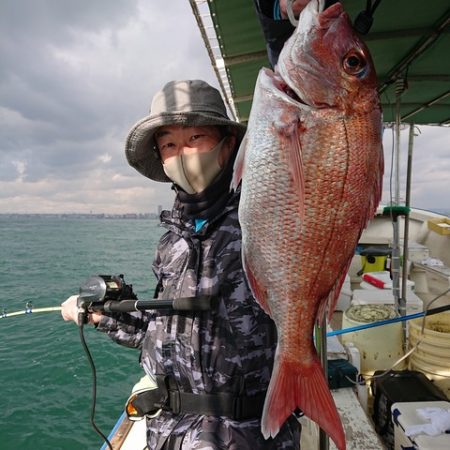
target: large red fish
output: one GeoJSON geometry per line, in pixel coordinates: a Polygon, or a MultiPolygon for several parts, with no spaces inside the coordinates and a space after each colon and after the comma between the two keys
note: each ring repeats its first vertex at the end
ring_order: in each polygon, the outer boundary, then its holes
{"type": "Polygon", "coordinates": [[[367,48],[353,30],[347,15],[338,2],[323,11],[323,1],[312,0],[302,13],[296,30],[283,49],[275,72],[262,68],[257,81],[247,133],[236,160],[233,184],[235,188],[242,181],[239,217],[241,224],[244,269],[255,297],[277,326],[278,343],[273,372],[266,398],[262,421],[262,432],[265,437],[275,436],[288,416],[298,407],[333,439],[339,449],[345,449],[344,431],[313,343],[313,329],[316,321],[321,319],[327,307],[331,315],[361,232],[375,212],[381,196],[383,157],[381,138],[382,122],[375,70],[367,48]]]}

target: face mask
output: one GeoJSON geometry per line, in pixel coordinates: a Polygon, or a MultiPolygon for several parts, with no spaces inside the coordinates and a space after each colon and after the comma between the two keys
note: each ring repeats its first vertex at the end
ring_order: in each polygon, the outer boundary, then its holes
{"type": "Polygon", "coordinates": [[[183,189],[186,193],[191,194],[202,192],[216,177],[220,173],[222,169],[218,162],[219,155],[226,138],[224,138],[214,147],[210,151],[188,155],[182,154],[169,158],[163,165],[164,172],[172,181],[183,189]]]}

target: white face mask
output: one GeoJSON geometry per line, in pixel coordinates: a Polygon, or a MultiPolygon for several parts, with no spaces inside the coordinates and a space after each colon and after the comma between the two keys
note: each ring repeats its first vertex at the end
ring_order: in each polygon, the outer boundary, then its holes
{"type": "Polygon", "coordinates": [[[163,168],[165,173],[172,181],[183,189],[186,193],[191,194],[202,192],[216,177],[220,173],[222,169],[218,161],[219,155],[226,138],[223,138],[217,145],[207,152],[198,153],[186,155],[185,154],[177,155],[166,160],[163,164],[163,168]]]}

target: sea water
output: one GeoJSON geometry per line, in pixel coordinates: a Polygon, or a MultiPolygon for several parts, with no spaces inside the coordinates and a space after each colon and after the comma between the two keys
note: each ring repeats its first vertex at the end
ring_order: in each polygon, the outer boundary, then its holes
{"type": "MultiPolygon", "coordinates": [[[[81,284],[93,274],[124,274],[126,283],[132,283],[135,291],[140,299],[151,299],[155,283],[151,265],[157,242],[163,230],[156,219],[92,219],[72,217],[0,216],[0,314],[5,307],[8,312],[24,310],[27,301],[32,301],[34,308],[57,306],[72,294],[77,294],[81,284]]],[[[64,322],[59,312],[35,313],[0,319],[0,449],[49,450],[61,449],[74,450],[99,449],[103,441],[92,429],[90,422],[92,394],[92,372],[80,342],[79,329],[73,322],[64,322]]],[[[120,415],[133,385],[143,374],[138,361],[140,351],[119,346],[90,326],[85,326],[85,337],[94,359],[97,375],[96,423],[106,436],[120,415]]]]}

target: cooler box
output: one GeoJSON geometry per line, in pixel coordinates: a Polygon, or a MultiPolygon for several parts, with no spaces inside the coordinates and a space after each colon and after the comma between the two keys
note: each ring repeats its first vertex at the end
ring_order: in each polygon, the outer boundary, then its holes
{"type": "Polygon", "coordinates": [[[391,254],[391,249],[388,247],[368,247],[360,251],[360,253],[362,264],[362,273],[371,272],[375,272],[382,271],[386,269],[386,263],[387,259],[391,254]]]}
{"type": "MultiPolygon", "coordinates": [[[[355,289],[353,292],[352,305],[368,305],[366,304],[378,305],[382,304],[389,305],[394,305],[394,298],[392,290],[378,289],[355,289]]],[[[412,291],[407,289],[406,298],[406,314],[412,314],[423,311],[423,301],[412,291]]]]}
{"type": "Polygon", "coordinates": [[[372,417],[375,425],[375,429],[389,450],[394,449],[394,426],[391,417],[391,408],[394,403],[405,402],[447,401],[446,396],[421,372],[405,370],[403,371],[391,371],[384,375],[382,371],[375,371],[371,386],[374,400],[372,417]]]}
{"type": "Polygon", "coordinates": [[[421,434],[409,437],[405,435],[405,428],[412,425],[417,425],[430,422],[417,415],[417,409],[429,407],[434,407],[441,408],[446,410],[450,410],[450,402],[440,401],[434,401],[430,402],[422,402],[394,403],[391,408],[392,414],[392,418],[394,425],[394,434],[395,450],[415,449],[422,450],[450,450],[450,434],[442,434],[438,436],[430,436],[426,434],[421,434]]]}

